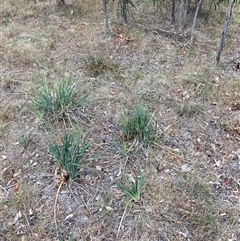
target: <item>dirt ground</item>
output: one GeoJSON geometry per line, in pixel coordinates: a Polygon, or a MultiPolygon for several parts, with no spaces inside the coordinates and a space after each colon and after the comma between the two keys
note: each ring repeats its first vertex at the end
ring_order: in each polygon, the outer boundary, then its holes
{"type": "Polygon", "coordinates": [[[168,5],[151,6],[145,1],[131,9],[128,25],[122,24],[116,2],[109,2],[110,31],[106,32],[104,28],[104,18],[101,1],[68,0],[65,7],[57,6],[55,1],[2,0],[0,14],[0,165],[0,241],[57,240],[103,240],[220,241],[240,241],[240,71],[238,65],[240,61],[240,10],[238,5],[234,6],[233,15],[220,63],[216,66],[216,56],[226,16],[226,7],[215,9],[203,8],[198,19],[192,43],[185,46],[190,37],[191,16],[184,32],[178,33],[176,24],[171,24],[168,5]],[[76,110],[72,121],[39,122],[33,112],[31,106],[32,100],[43,85],[43,77],[51,87],[69,75],[73,76],[74,85],[79,87],[79,96],[89,94],[84,104],[76,110]],[[90,161],[75,180],[68,180],[59,188],[61,180],[61,170],[49,150],[49,145],[55,141],[60,142],[64,132],[71,130],[73,126],[83,130],[85,136],[91,143],[85,158],[90,161]],[[157,127],[156,140],[146,145],[137,139],[129,141],[123,139],[119,121],[122,111],[130,108],[136,103],[142,103],[150,108],[152,121],[157,127]],[[141,169],[147,180],[138,202],[130,202],[128,197],[119,189],[118,184],[129,185],[141,169]],[[159,28],[168,32],[158,32],[159,28]]]}

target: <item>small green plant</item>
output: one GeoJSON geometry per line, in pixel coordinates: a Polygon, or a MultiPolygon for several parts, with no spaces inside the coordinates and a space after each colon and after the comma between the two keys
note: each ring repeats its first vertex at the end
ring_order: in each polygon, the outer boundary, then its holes
{"type": "Polygon", "coordinates": [[[25,149],[28,147],[33,140],[33,137],[29,134],[24,134],[26,135],[22,135],[20,138],[19,142],[21,146],[25,149]]]}
{"type": "MultiPolygon", "coordinates": [[[[69,236],[68,241],[74,241],[75,240],[72,232],[69,236]]],[[[58,241],[64,241],[64,239],[62,237],[58,236],[58,241]]],[[[66,240],[66,239],[65,238],[65,240],[66,240]]]]}
{"type": "Polygon", "coordinates": [[[132,109],[128,111],[122,111],[122,113],[120,121],[120,127],[126,140],[131,140],[135,138],[136,137],[138,137],[140,141],[147,142],[149,142],[153,140],[156,132],[156,127],[152,125],[152,116],[149,111],[147,107],[141,104],[135,104],[132,109]]]}
{"type": "Polygon", "coordinates": [[[129,187],[124,186],[120,184],[118,184],[118,186],[129,198],[135,202],[138,202],[140,200],[140,196],[143,188],[146,182],[146,180],[144,176],[143,175],[142,170],[139,176],[138,174],[135,179],[133,184],[129,187]]]}
{"type": "Polygon", "coordinates": [[[70,112],[82,105],[87,97],[87,95],[84,96],[75,101],[76,96],[79,91],[72,83],[72,76],[67,79],[63,79],[56,83],[54,87],[50,89],[45,79],[44,78],[43,88],[41,91],[37,92],[35,98],[32,99],[32,108],[34,113],[40,120],[45,119],[63,118],[69,115],[70,112]]]}
{"type": "Polygon", "coordinates": [[[119,65],[115,63],[110,59],[105,58],[101,57],[98,57],[90,56],[84,61],[85,63],[85,68],[91,73],[89,74],[95,77],[101,74],[102,74],[107,71],[111,71],[113,72],[119,69],[119,65]]]}
{"type": "Polygon", "coordinates": [[[199,115],[203,113],[203,108],[198,104],[196,104],[192,102],[187,101],[183,103],[180,103],[176,101],[172,100],[173,101],[167,101],[166,104],[169,107],[175,110],[175,111],[178,115],[182,117],[182,116],[189,117],[189,118],[194,116],[199,115]]]}
{"type": "Polygon", "coordinates": [[[63,170],[66,171],[72,180],[76,179],[79,173],[84,166],[84,162],[83,158],[85,153],[87,149],[90,145],[90,142],[86,142],[84,138],[82,137],[82,133],[81,131],[75,132],[77,131],[73,131],[71,134],[65,133],[61,144],[55,143],[51,145],[49,145],[49,149],[52,154],[54,158],[63,170]]]}
{"type": "Polygon", "coordinates": [[[176,110],[179,115],[179,116],[183,116],[192,117],[192,116],[201,114],[202,112],[203,111],[201,106],[197,104],[191,103],[185,103],[185,104],[177,106],[176,109],[176,110]]]}

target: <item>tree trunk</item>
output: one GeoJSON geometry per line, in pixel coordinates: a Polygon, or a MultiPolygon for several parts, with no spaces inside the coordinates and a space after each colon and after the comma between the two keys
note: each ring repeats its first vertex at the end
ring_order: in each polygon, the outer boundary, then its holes
{"type": "Polygon", "coordinates": [[[176,22],[175,21],[175,0],[172,0],[172,14],[171,12],[172,23],[176,22]]]}
{"type": "Polygon", "coordinates": [[[126,25],[127,22],[127,0],[122,0],[122,14],[123,20],[126,25]]]}
{"type": "Polygon", "coordinates": [[[181,0],[179,10],[178,20],[179,26],[179,31],[182,31],[185,27],[185,26],[187,15],[188,10],[189,6],[190,0],[181,0]]]}
{"type": "Polygon", "coordinates": [[[227,32],[229,25],[231,19],[232,11],[233,0],[229,0],[229,3],[227,12],[227,16],[225,25],[222,35],[222,37],[219,48],[216,59],[217,63],[217,66],[220,60],[221,53],[223,49],[223,47],[226,37],[227,32]]]}
{"type": "Polygon", "coordinates": [[[62,6],[65,5],[65,0],[56,0],[58,6],[62,6]]]}
{"type": "Polygon", "coordinates": [[[201,7],[202,3],[203,0],[199,0],[197,6],[195,13],[193,22],[191,30],[191,42],[193,39],[193,33],[195,28],[197,16],[201,7]]]}
{"type": "Polygon", "coordinates": [[[105,29],[108,30],[109,29],[108,22],[108,17],[107,4],[107,0],[103,0],[103,6],[105,17],[105,29]]]}

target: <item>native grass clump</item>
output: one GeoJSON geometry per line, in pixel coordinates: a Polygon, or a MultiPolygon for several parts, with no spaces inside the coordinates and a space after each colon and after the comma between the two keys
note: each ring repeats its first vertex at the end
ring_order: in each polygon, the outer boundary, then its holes
{"type": "Polygon", "coordinates": [[[153,141],[156,133],[156,126],[152,123],[153,121],[153,116],[150,112],[148,108],[142,104],[135,104],[131,109],[126,111],[122,111],[120,121],[120,127],[122,132],[124,136],[127,141],[132,140],[137,137],[140,141],[142,141],[146,143],[153,141]]]}
{"type": "Polygon", "coordinates": [[[186,117],[191,118],[191,117],[200,115],[203,111],[202,107],[198,104],[186,102],[187,103],[180,104],[176,103],[175,102],[173,106],[175,110],[180,117],[186,117]]]}
{"type": "Polygon", "coordinates": [[[89,56],[89,57],[84,60],[85,68],[91,77],[96,77],[107,72],[117,73],[119,70],[119,65],[109,58],[103,57],[96,57],[92,55],[89,56]]]}
{"type": "Polygon", "coordinates": [[[61,142],[61,143],[54,142],[53,144],[49,145],[49,149],[54,158],[59,165],[61,169],[63,174],[70,177],[72,181],[73,180],[77,178],[80,172],[85,165],[85,163],[84,156],[86,152],[88,147],[90,146],[90,142],[87,142],[83,136],[82,135],[82,131],[73,131],[70,133],[65,133],[61,142]]]}
{"type": "Polygon", "coordinates": [[[73,111],[80,107],[86,101],[87,95],[81,97],[77,97],[79,92],[79,88],[74,85],[72,81],[72,77],[65,79],[61,79],[60,81],[55,83],[53,87],[49,87],[45,77],[43,84],[43,88],[39,91],[35,93],[35,97],[31,101],[31,105],[33,112],[40,121],[49,120],[49,119],[53,121],[60,119],[69,119],[69,117],[74,116],[73,111]]]}

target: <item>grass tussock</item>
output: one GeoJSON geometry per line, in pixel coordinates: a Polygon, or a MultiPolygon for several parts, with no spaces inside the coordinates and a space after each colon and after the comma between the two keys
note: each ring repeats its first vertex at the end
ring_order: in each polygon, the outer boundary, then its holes
{"type": "Polygon", "coordinates": [[[85,68],[89,73],[91,76],[96,77],[107,72],[118,72],[119,70],[119,65],[115,63],[114,62],[113,60],[103,57],[99,57],[89,56],[88,58],[84,60],[85,64],[85,68]]]}
{"type": "Polygon", "coordinates": [[[63,79],[58,82],[56,82],[53,88],[49,88],[45,78],[42,90],[36,93],[34,98],[32,99],[31,104],[33,112],[39,120],[43,120],[52,119],[50,120],[68,118],[72,113],[76,109],[80,107],[84,102],[88,95],[76,99],[77,94],[79,93],[79,89],[74,86],[72,82],[72,78],[70,77],[67,79],[63,79]]]}
{"type": "Polygon", "coordinates": [[[120,127],[123,134],[126,140],[133,140],[134,138],[138,138],[139,140],[147,143],[154,140],[154,137],[156,133],[156,127],[152,124],[153,119],[153,115],[152,115],[147,107],[141,104],[135,104],[131,109],[126,111],[122,111],[122,112],[120,120],[120,127]]]}
{"type": "Polygon", "coordinates": [[[203,112],[203,108],[199,105],[194,103],[183,103],[182,105],[178,104],[177,103],[174,107],[176,111],[179,115],[180,116],[191,117],[199,115],[203,112]]]}
{"type": "Polygon", "coordinates": [[[86,151],[90,144],[90,142],[86,142],[84,137],[82,136],[82,132],[77,132],[73,131],[72,133],[65,133],[62,140],[60,144],[56,142],[53,144],[49,145],[49,149],[54,158],[59,165],[63,173],[65,173],[64,175],[68,176],[73,180],[77,178],[79,174],[83,167],[84,169],[84,164],[87,160],[84,160],[84,155],[86,151]]]}

